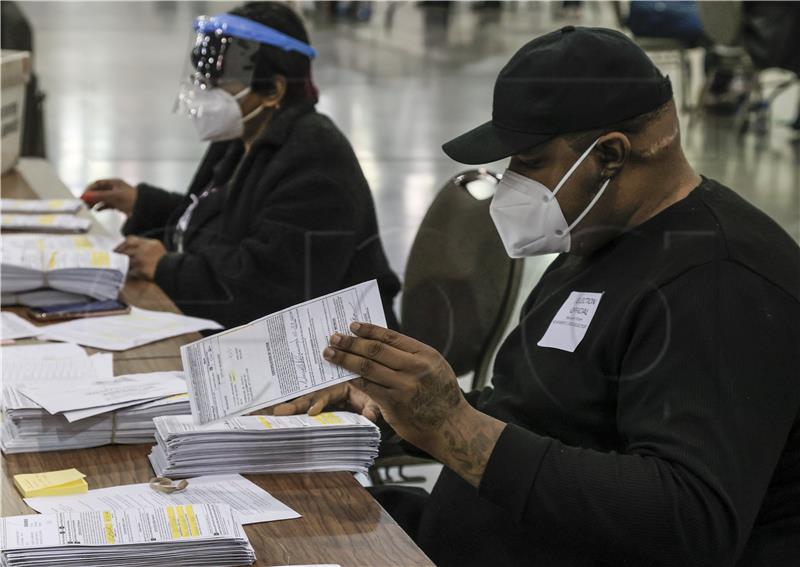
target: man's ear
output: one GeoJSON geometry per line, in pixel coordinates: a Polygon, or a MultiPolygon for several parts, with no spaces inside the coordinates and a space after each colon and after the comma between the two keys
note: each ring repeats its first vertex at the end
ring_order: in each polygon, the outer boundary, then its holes
{"type": "Polygon", "coordinates": [[[286,93],[287,83],[286,78],[280,75],[276,75],[273,79],[274,83],[273,86],[273,91],[268,95],[261,95],[262,106],[263,106],[269,109],[273,109],[280,108],[281,104],[286,93]]]}
{"type": "Polygon", "coordinates": [[[614,177],[623,167],[630,157],[631,151],[631,144],[629,138],[624,134],[620,132],[611,132],[600,137],[596,146],[598,149],[602,177],[607,178],[614,177]]]}

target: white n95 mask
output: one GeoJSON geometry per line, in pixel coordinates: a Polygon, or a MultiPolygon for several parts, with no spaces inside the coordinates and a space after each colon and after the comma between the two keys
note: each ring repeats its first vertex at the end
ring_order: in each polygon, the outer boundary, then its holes
{"type": "Polygon", "coordinates": [[[497,187],[490,206],[490,213],[509,257],[518,258],[553,253],[569,252],[571,245],[570,231],[584,218],[597,202],[610,182],[610,178],[606,179],[597,194],[572,224],[568,225],[556,197],[557,193],[598,142],[597,138],[572,166],[562,178],[552,192],[544,184],[507,169],[497,187]]]}
{"type": "Polygon", "coordinates": [[[223,141],[241,138],[244,131],[244,123],[262,111],[263,107],[259,107],[245,117],[242,116],[241,110],[237,101],[249,93],[251,88],[245,88],[234,96],[221,88],[193,88],[179,95],[179,102],[187,106],[193,123],[200,139],[206,141],[223,141]]]}

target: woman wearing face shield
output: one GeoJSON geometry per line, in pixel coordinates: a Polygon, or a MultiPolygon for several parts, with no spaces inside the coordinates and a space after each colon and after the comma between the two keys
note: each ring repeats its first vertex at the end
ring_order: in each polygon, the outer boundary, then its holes
{"type": "Polygon", "coordinates": [[[278,2],[253,2],[217,16],[201,16],[194,22],[195,42],[175,108],[192,120],[200,137],[211,142],[186,195],[176,194],[142,183],[134,187],[118,179],[102,179],[89,185],[83,199],[119,210],[129,215],[123,231],[128,236],[118,250],[131,257],[131,273],[156,282],[186,314],[211,318],[230,328],[286,307],[372,278],[378,280],[389,325],[397,325],[391,306],[400,284],[389,266],[380,241],[371,193],[350,144],[330,119],[314,111],[318,94],[311,77],[311,59],[316,55],[300,17],[290,7],[278,2]]]}

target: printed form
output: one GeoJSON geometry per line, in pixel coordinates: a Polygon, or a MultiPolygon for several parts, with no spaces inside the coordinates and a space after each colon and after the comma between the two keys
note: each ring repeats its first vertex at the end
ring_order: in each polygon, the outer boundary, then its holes
{"type": "Polygon", "coordinates": [[[250,323],[181,347],[183,367],[186,374],[192,414],[195,423],[203,424],[246,413],[351,379],[358,376],[322,359],[322,351],[333,333],[351,334],[348,327],[354,320],[384,326],[386,322],[377,282],[373,280],[288,308],[250,323]]]}

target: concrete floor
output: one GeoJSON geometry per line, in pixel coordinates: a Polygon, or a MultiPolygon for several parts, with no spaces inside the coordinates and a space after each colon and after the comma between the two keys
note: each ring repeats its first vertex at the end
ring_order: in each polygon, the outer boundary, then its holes
{"type": "MultiPolygon", "coordinates": [[[[312,41],[319,53],[314,73],[322,94],[319,110],[330,115],[352,142],[375,196],[382,236],[393,266],[402,276],[408,251],[419,223],[440,185],[464,168],[448,159],[440,150],[441,143],[490,117],[492,86],[497,73],[518,47],[537,35],[567,24],[615,26],[610,3],[589,3],[581,15],[557,19],[553,3],[511,2],[498,13],[478,12],[459,2],[446,21],[441,11],[420,9],[415,2],[375,3],[369,24],[333,23],[309,13],[312,41]]],[[[187,119],[171,114],[180,74],[191,40],[190,26],[194,15],[219,12],[236,4],[216,2],[20,2],[33,25],[36,43],[35,66],[46,94],[47,152],[62,178],[77,195],[90,180],[115,175],[133,183],[145,180],[175,191],[184,191],[204,149],[187,119]]],[[[727,184],[774,217],[796,239],[800,241],[800,173],[798,144],[791,144],[789,130],[782,125],[795,117],[799,89],[795,87],[777,99],[772,115],[772,132],[764,139],[737,136],[733,121],[684,116],[682,123],[686,151],[699,172],[727,184]]],[[[665,71],[673,77],[676,92],[680,92],[678,67],[660,56],[665,71]]],[[[702,52],[693,53],[695,89],[700,82],[702,52]]],[[[113,213],[106,213],[105,223],[120,223],[113,213]]],[[[303,10],[313,11],[313,2],[298,3],[303,10]]],[[[543,264],[533,266],[530,286],[543,264]]],[[[780,80],[781,74],[767,74],[768,81],[780,80]]],[[[491,165],[497,172],[505,168],[503,163],[491,165]]]]}

